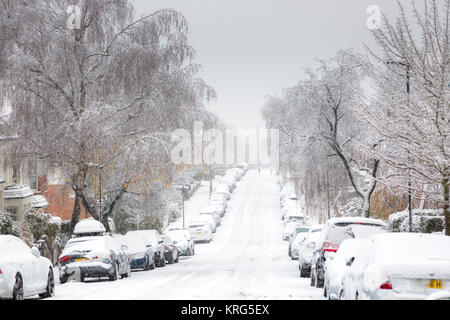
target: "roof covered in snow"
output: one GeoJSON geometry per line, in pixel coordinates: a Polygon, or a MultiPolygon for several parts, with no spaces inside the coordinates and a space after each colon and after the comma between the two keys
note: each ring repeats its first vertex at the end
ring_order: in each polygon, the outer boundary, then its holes
{"type": "Polygon", "coordinates": [[[74,230],[74,234],[95,233],[101,233],[106,232],[106,230],[103,224],[96,220],[92,218],[91,218],[80,221],[76,224],[74,230]]]}
{"type": "Polygon", "coordinates": [[[44,208],[49,206],[49,204],[46,198],[42,195],[33,195],[32,198],[32,207],[35,208],[44,208]]]}
{"type": "Polygon", "coordinates": [[[33,196],[34,192],[32,191],[28,185],[25,185],[15,184],[13,185],[7,186],[4,191],[4,199],[24,198],[28,197],[33,196]]]}

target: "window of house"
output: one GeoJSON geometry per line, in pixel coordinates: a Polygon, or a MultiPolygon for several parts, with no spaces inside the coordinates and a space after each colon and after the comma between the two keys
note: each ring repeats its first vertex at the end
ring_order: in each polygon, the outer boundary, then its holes
{"type": "Polygon", "coordinates": [[[8,214],[9,214],[13,221],[17,221],[18,219],[18,208],[16,207],[8,207],[6,208],[5,209],[8,214]]]}

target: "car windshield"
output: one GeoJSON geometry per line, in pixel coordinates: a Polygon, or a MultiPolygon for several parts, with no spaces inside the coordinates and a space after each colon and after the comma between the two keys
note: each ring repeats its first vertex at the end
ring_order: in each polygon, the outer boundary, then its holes
{"type": "Polygon", "coordinates": [[[64,249],[64,251],[72,251],[70,252],[78,251],[82,252],[94,250],[101,250],[106,248],[106,242],[104,238],[102,237],[94,237],[92,238],[86,237],[82,238],[76,238],[69,240],[64,249]]]}
{"type": "Polygon", "coordinates": [[[305,219],[303,217],[299,216],[289,216],[288,219],[289,222],[301,222],[305,219]]]}
{"type": "Polygon", "coordinates": [[[304,233],[309,231],[309,228],[305,228],[307,227],[303,228],[297,228],[296,231],[297,235],[299,233],[304,233]]]}

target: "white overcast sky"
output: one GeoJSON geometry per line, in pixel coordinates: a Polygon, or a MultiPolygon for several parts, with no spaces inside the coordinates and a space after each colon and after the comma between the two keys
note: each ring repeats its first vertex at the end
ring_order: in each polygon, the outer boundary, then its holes
{"type": "Polygon", "coordinates": [[[228,124],[240,129],[260,128],[264,127],[260,112],[265,96],[279,94],[282,88],[292,86],[303,77],[303,67],[315,67],[315,59],[331,57],[338,49],[353,48],[363,51],[363,43],[372,44],[366,24],[368,17],[366,10],[369,5],[378,5],[382,11],[390,16],[397,12],[395,0],[133,0],[137,17],[162,8],[172,8],[183,14],[188,21],[190,30],[190,41],[197,52],[197,62],[204,66],[200,76],[217,91],[218,99],[207,106],[228,124]]]}

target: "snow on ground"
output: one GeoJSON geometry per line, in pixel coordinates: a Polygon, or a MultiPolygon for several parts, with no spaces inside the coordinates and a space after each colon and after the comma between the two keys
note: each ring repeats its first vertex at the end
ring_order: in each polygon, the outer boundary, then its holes
{"type": "MultiPolygon", "coordinates": [[[[309,286],[309,279],[299,278],[298,261],[291,261],[287,254],[288,243],[282,240],[282,220],[280,219],[279,190],[276,177],[263,170],[260,175],[256,170],[250,170],[244,178],[239,182],[228,204],[227,212],[211,243],[196,245],[196,254],[192,257],[181,257],[179,263],[150,271],[133,272],[132,277],[112,282],[106,281],[95,281],[86,283],[72,282],[61,285],[57,283],[55,299],[211,299],[323,299],[322,290],[309,286]]],[[[207,203],[209,194],[208,183],[202,183],[202,185],[192,198],[185,203],[186,222],[207,203]]]]}

